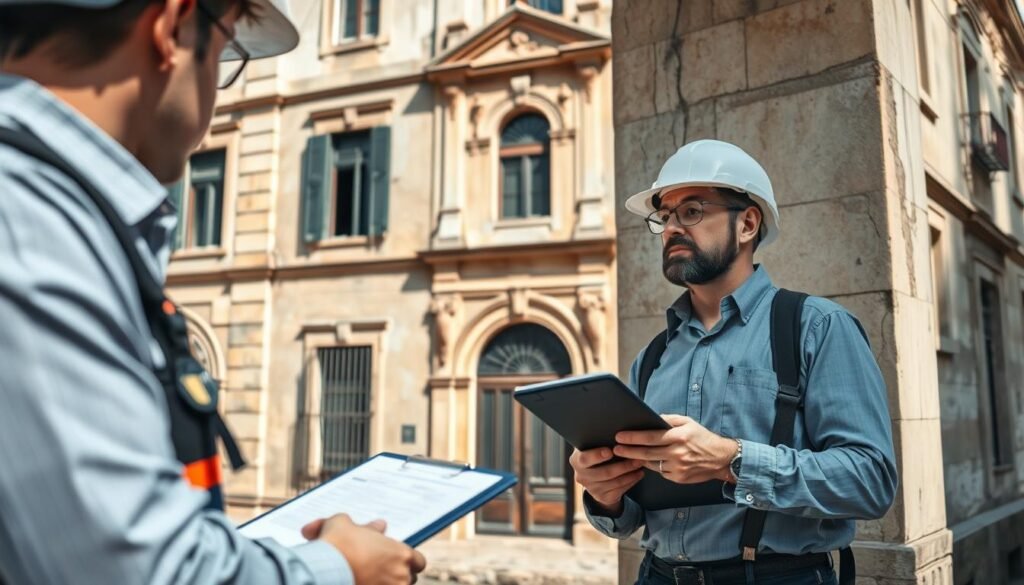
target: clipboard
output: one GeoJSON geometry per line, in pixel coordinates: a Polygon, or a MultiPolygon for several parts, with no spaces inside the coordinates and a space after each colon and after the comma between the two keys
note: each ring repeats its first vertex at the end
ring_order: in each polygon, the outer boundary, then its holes
{"type": "Polygon", "coordinates": [[[306,542],[300,531],[302,526],[311,521],[340,513],[348,513],[358,525],[380,518],[388,523],[386,534],[415,547],[516,484],[518,479],[514,474],[435,459],[384,452],[253,519],[239,526],[239,532],[250,538],[273,538],[283,545],[292,546],[306,542]]]}
{"type": "MultiPolygon", "coordinates": [[[[594,373],[519,387],[514,393],[514,399],[554,430],[576,449],[583,450],[614,446],[616,433],[629,430],[668,430],[670,425],[615,376],[608,373],[594,373]]],[[[711,481],[698,484],[681,484],[668,480],[655,471],[645,468],[643,479],[625,494],[646,510],[655,510],[729,503],[723,495],[723,481],[711,481]]]]}

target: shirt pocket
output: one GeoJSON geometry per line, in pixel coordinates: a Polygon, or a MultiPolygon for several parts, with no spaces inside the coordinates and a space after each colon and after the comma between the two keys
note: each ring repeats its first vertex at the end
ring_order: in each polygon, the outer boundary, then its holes
{"type": "Polygon", "coordinates": [[[730,368],[723,407],[722,430],[723,436],[767,444],[770,440],[771,431],[775,418],[775,402],[778,390],[778,383],[775,371],[768,369],[735,366],[730,368]]]}

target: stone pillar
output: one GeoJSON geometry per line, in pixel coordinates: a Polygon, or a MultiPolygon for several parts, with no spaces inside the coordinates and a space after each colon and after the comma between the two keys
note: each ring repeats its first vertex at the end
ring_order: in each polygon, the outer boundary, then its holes
{"type": "Polygon", "coordinates": [[[229,507],[237,510],[240,516],[246,511],[261,511],[267,490],[267,461],[281,459],[275,452],[269,455],[267,441],[267,413],[272,290],[268,277],[274,243],[274,214],[280,137],[280,109],[274,98],[278,83],[278,59],[256,60],[247,66],[244,83],[236,90],[251,100],[266,96],[268,105],[248,110],[236,115],[239,131],[237,146],[238,173],[236,205],[224,213],[234,213],[234,229],[224,235],[233,238],[229,260],[232,269],[247,271],[245,275],[231,283],[223,307],[229,326],[225,417],[249,462],[243,470],[226,476],[226,491],[229,507]]]}
{"type": "MultiPolygon", "coordinates": [[[[781,239],[754,259],[764,264],[779,285],[833,298],[853,311],[864,323],[887,384],[901,483],[893,509],[882,520],[859,523],[855,546],[862,583],[951,583],[951,535],[946,527],[936,365],[931,345],[918,342],[931,336],[930,277],[926,199],[921,159],[913,28],[906,2],[877,0],[619,0],[613,13],[613,33],[618,249],[620,371],[626,371],[635,354],[663,324],[663,309],[679,292],[660,275],[660,242],[622,208],[626,196],[650,185],[664,160],[680,145],[696,139],[713,137],[736,143],[762,162],[771,177],[781,209],[781,239]]],[[[634,542],[620,547],[620,583],[633,583],[639,558],[634,542]]]]}
{"type": "Polygon", "coordinates": [[[463,191],[465,183],[465,156],[466,97],[463,87],[458,84],[449,84],[442,87],[443,106],[441,110],[443,117],[443,142],[441,147],[443,154],[443,177],[441,187],[437,232],[434,238],[434,246],[439,248],[458,246],[462,244],[463,232],[463,212],[465,202],[463,191]]]}

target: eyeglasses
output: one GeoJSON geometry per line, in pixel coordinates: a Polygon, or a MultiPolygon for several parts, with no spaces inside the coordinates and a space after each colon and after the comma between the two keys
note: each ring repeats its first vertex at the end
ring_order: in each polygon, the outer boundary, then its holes
{"type": "Polygon", "coordinates": [[[711,205],[724,208],[730,211],[744,211],[746,207],[722,204],[707,201],[687,200],[668,210],[655,210],[644,219],[652,234],[662,234],[670,220],[674,217],[677,224],[682,227],[689,227],[700,223],[704,217],[704,205],[711,205]]]}
{"type": "Polygon", "coordinates": [[[218,89],[225,89],[229,87],[237,80],[250,58],[250,54],[235,38],[235,34],[228,29],[202,2],[197,2],[197,6],[200,12],[214,24],[228,40],[227,44],[219,58],[219,74],[218,89]]]}

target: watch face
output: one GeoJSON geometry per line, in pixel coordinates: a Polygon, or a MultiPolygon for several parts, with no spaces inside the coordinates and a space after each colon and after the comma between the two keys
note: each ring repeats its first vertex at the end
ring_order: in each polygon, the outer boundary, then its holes
{"type": "Polygon", "coordinates": [[[734,476],[738,478],[741,468],[742,457],[736,457],[731,463],[730,467],[732,472],[734,476]]]}

